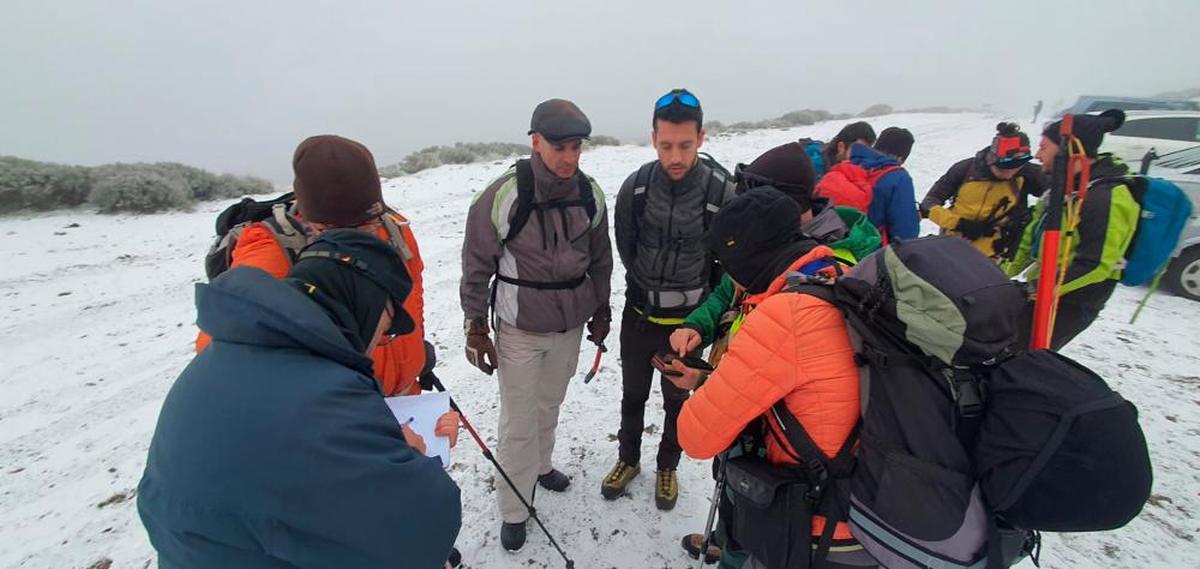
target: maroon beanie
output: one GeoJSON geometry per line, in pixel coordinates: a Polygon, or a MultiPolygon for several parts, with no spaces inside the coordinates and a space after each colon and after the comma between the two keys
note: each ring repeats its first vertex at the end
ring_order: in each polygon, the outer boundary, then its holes
{"type": "Polygon", "coordinates": [[[355,141],[335,135],[318,135],[304,140],[296,149],[293,160],[294,180],[293,187],[299,212],[305,220],[341,227],[356,227],[382,214],[384,209],[380,180],[372,154],[366,147],[355,141]]]}

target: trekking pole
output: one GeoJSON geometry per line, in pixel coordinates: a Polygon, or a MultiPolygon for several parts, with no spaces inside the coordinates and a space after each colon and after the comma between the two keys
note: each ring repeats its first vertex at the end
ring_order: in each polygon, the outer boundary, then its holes
{"type": "Polygon", "coordinates": [[[696,569],[702,569],[706,561],[715,519],[718,509],[719,502],[723,493],[726,477],[727,452],[717,457],[721,462],[718,469],[718,473],[713,495],[704,530],[701,547],[698,553],[698,560],[696,565],[696,569]]]}
{"type": "MultiPolygon", "coordinates": [[[[536,510],[525,498],[505,471],[498,462],[494,455],[473,427],[454,399],[450,396],[449,403],[451,408],[460,415],[461,422],[482,452],[500,474],[509,487],[527,510],[530,516],[537,524],[553,546],[564,560],[567,569],[574,569],[574,562],[569,558],[550,533],[537,514],[536,510]]],[[[446,392],[446,388],[431,370],[427,375],[435,389],[440,392],[446,392]]]]}
{"type": "Polygon", "coordinates": [[[596,376],[599,370],[602,356],[607,350],[606,346],[602,343],[599,342],[593,365],[589,372],[585,376],[584,383],[587,384],[596,376]]]}
{"type": "Polygon", "coordinates": [[[1160,285],[1165,270],[1165,266],[1156,273],[1156,274],[1147,292],[1138,304],[1138,305],[1129,323],[1131,325],[1135,324],[1138,317],[1148,302],[1151,296],[1156,292],[1160,285]]]}

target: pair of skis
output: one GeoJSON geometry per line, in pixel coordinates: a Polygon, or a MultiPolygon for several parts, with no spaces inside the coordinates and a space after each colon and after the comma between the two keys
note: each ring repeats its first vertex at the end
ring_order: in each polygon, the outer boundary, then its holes
{"type": "Polygon", "coordinates": [[[1055,159],[1053,177],[1044,220],[1044,230],[1041,243],[1040,262],[1031,346],[1033,350],[1050,348],[1061,287],[1065,279],[1067,263],[1076,233],[1082,202],[1086,196],[1090,174],[1090,161],[1081,142],[1073,133],[1074,115],[1068,114],[1062,118],[1060,132],[1061,149],[1055,159]],[[1064,236],[1063,227],[1064,216],[1068,222],[1064,236]]]}

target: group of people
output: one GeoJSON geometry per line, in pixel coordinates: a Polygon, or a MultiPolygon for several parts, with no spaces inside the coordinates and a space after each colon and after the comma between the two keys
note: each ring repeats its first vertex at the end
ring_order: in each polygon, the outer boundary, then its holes
{"type": "MultiPolygon", "coordinates": [[[[457,566],[461,557],[453,546],[462,522],[458,488],[435,459],[425,458],[423,439],[393,417],[382,397],[414,394],[437,385],[434,348],[424,339],[421,256],[407,219],[384,203],[373,156],[361,143],[327,134],[302,141],[293,158],[295,200],[286,213],[240,225],[226,272],[196,290],[199,353],[171,387],[159,418],[138,496],[139,512],[163,566],[413,566],[457,566]],[[303,246],[287,245],[298,229],[303,246]]],[[[1014,276],[1035,263],[1043,208],[1025,202],[1043,193],[1061,143],[1055,123],[1045,129],[1034,166],[1029,137],[1012,123],[1001,123],[990,145],[950,168],[918,205],[911,177],[903,166],[915,146],[912,132],[896,126],[877,133],[865,122],[850,123],[828,142],[805,139],[777,146],[731,172],[701,151],[705,138],[702,106],[694,93],[676,88],[654,102],[651,139],[658,158],[630,173],[618,192],[612,217],[616,248],[626,273],[620,335],[622,390],[617,460],[599,488],[606,501],[623,496],[640,472],[645,409],[657,374],[665,411],[655,463],[654,500],[659,510],[672,510],[680,492],[676,470],[683,452],[702,460],[724,453],[745,431],[781,429],[768,411],[781,401],[828,457],[837,454],[859,417],[858,365],[840,310],[817,297],[788,293],[788,277],[828,281],[887,243],[918,238],[921,218],[970,241],[1014,276]]],[[[521,550],[537,488],[564,493],[572,480],[552,462],[559,414],[585,338],[602,351],[611,328],[612,246],[605,196],[598,183],[579,168],[591,123],[573,102],[553,98],[536,106],[530,124],[531,151],[475,196],[466,217],[460,289],[467,360],[499,383],[498,461],[509,484],[496,484],[502,548],[521,550]]],[[[1053,343],[1056,350],[1088,326],[1111,293],[1137,218],[1129,219],[1130,190],[1117,179],[1125,167],[1097,150],[1104,134],[1120,126],[1120,114],[1078,118],[1075,127],[1099,180],[1083,205],[1053,343]]],[[[733,567],[756,567],[754,558],[718,532],[715,540],[699,533],[683,537],[683,548],[733,567]]],[[[844,522],[835,525],[832,567],[872,567],[877,563],[855,544],[844,522]]],[[[796,452],[780,437],[763,437],[766,455],[773,463],[795,462],[796,452]]],[[[456,441],[461,417],[451,410],[437,421],[437,434],[456,441]]],[[[817,515],[811,529],[819,535],[826,523],[817,515]]],[[[736,504],[722,499],[722,519],[736,504]]]]}

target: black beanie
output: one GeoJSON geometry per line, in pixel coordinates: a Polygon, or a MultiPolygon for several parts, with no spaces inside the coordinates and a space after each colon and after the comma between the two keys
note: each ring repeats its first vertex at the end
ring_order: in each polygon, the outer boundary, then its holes
{"type": "Polygon", "coordinates": [[[793,199],[772,187],[759,187],[745,193],[728,202],[713,219],[703,242],[714,254],[731,279],[754,293],[762,292],[790,263],[816,244],[804,236],[800,228],[801,210],[793,199]]]}
{"type": "MultiPolygon", "coordinates": [[[[1073,135],[1079,139],[1083,145],[1087,156],[1095,159],[1105,134],[1119,129],[1125,121],[1125,113],[1118,109],[1109,109],[1098,115],[1086,115],[1082,114],[1074,115],[1073,135]]],[[[1044,128],[1042,135],[1057,145],[1062,147],[1061,134],[1062,120],[1051,123],[1044,128]]]]}
{"type": "Polygon", "coordinates": [[[749,166],[740,166],[736,171],[741,186],[746,189],[762,186],[771,186],[794,200],[800,208],[801,213],[811,209],[812,195],[816,177],[815,171],[811,160],[807,154],[804,146],[797,142],[790,142],[768,150],[757,158],[749,166]]]}
{"type": "Polygon", "coordinates": [[[355,227],[381,215],[384,211],[380,180],[372,154],[365,146],[355,141],[335,135],[318,135],[302,141],[296,149],[293,159],[294,180],[293,187],[299,212],[304,219],[337,227],[355,227]]]}
{"type": "Polygon", "coordinates": [[[914,142],[914,138],[911,132],[907,129],[896,127],[888,127],[881,132],[873,147],[878,151],[890,155],[898,157],[903,161],[910,155],[914,142]]]}
{"type": "Polygon", "coordinates": [[[866,141],[867,145],[873,145],[876,141],[876,133],[869,123],[862,121],[858,121],[845,125],[830,142],[833,143],[841,142],[849,145],[860,140],[866,141]]]}
{"type": "Polygon", "coordinates": [[[287,275],[287,280],[322,306],[357,349],[363,349],[372,338],[389,298],[395,311],[389,334],[403,334],[411,332],[416,326],[402,306],[412,287],[411,279],[398,252],[389,244],[369,233],[350,229],[336,229],[322,233],[300,252],[296,262],[287,275]]]}

